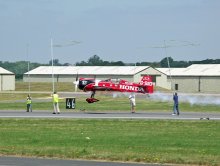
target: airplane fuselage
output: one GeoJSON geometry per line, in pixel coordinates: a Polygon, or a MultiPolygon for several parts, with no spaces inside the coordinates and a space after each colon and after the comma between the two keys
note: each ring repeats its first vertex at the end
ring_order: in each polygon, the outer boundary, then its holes
{"type": "Polygon", "coordinates": [[[78,86],[78,88],[84,91],[112,91],[127,92],[144,93],[149,93],[149,92],[146,87],[146,85],[135,83],[131,83],[124,80],[120,80],[118,83],[114,83],[110,80],[97,80],[90,78],[80,78],[78,86]]]}

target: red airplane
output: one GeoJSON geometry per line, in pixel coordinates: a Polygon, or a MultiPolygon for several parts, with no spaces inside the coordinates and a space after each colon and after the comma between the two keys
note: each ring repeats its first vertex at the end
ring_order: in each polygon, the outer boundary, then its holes
{"type": "Polygon", "coordinates": [[[149,93],[153,93],[153,86],[152,77],[150,76],[143,76],[140,82],[139,83],[135,83],[129,82],[125,80],[117,79],[98,80],[97,80],[94,78],[81,78],[73,84],[77,85],[80,90],[86,91],[90,91],[92,92],[91,97],[86,99],[87,102],[89,103],[93,103],[99,101],[98,99],[94,98],[96,90],[97,91],[112,91],[125,92],[142,93],[144,94],[149,93]]]}

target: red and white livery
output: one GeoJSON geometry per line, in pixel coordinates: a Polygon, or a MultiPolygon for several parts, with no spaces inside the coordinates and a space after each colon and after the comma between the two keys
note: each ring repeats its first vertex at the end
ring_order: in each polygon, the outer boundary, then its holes
{"type": "Polygon", "coordinates": [[[77,84],[79,89],[85,91],[85,92],[89,91],[93,92],[92,93],[91,97],[86,99],[87,102],[89,103],[93,103],[99,101],[99,100],[94,98],[95,92],[98,91],[109,91],[126,92],[139,93],[148,94],[153,93],[153,86],[152,77],[150,76],[143,76],[140,82],[138,83],[129,82],[125,80],[117,79],[98,80],[97,80],[94,78],[81,78],[74,84],[77,84]]]}

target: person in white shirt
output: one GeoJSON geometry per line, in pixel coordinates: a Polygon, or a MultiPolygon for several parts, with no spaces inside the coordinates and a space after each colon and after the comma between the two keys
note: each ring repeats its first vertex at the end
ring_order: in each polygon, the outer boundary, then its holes
{"type": "Polygon", "coordinates": [[[131,109],[131,113],[135,113],[135,108],[136,104],[135,99],[135,95],[133,94],[132,93],[129,97],[131,109]]]}

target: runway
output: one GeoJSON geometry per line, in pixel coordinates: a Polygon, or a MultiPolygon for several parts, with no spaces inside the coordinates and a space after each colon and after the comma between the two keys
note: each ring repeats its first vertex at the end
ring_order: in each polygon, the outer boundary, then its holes
{"type": "MultiPolygon", "coordinates": [[[[149,164],[133,163],[129,163],[111,162],[103,162],[97,161],[79,160],[74,160],[50,159],[34,158],[16,157],[1,157],[0,155],[0,166],[157,166],[161,164],[149,164]]],[[[165,166],[164,164],[163,166],[165,166]]]]}
{"type": "Polygon", "coordinates": [[[140,112],[134,113],[117,111],[112,111],[104,112],[106,111],[101,112],[87,111],[77,111],[79,112],[73,111],[69,111],[61,112],[61,114],[54,114],[53,115],[51,111],[46,111],[40,110],[42,111],[27,112],[23,111],[7,110],[0,110],[0,118],[62,118],[83,119],[132,119],[153,120],[220,120],[220,113],[215,113],[187,112],[181,112],[180,116],[174,115],[171,114],[173,113],[163,112],[140,112]]]}

